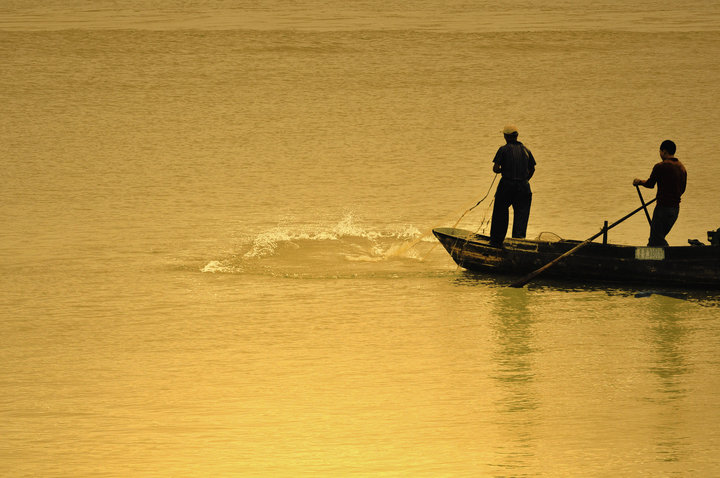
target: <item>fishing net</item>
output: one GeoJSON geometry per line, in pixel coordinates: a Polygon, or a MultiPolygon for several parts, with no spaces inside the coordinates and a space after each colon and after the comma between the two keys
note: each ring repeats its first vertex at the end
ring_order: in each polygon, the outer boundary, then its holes
{"type": "Polygon", "coordinates": [[[556,234],[551,232],[540,232],[536,238],[536,241],[549,242],[558,242],[563,240],[563,238],[556,234]]]}

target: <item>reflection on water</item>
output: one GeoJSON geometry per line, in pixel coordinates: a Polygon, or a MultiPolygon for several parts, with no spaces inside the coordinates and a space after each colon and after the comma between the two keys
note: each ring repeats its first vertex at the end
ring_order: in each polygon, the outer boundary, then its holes
{"type": "Polygon", "coordinates": [[[653,360],[647,370],[657,378],[657,392],[655,400],[662,406],[662,416],[658,417],[656,423],[656,444],[658,461],[677,462],[681,460],[688,447],[687,437],[682,430],[683,410],[688,406],[684,401],[688,393],[687,376],[691,371],[687,355],[687,344],[689,333],[683,313],[688,311],[681,301],[667,298],[659,298],[651,303],[651,314],[649,320],[649,336],[653,360]]]}
{"type": "Polygon", "coordinates": [[[509,288],[499,289],[497,298],[495,327],[499,348],[496,358],[499,372],[496,377],[499,381],[509,384],[531,382],[533,378],[531,366],[531,355],[533,351],[531,342],[533,321],[527,306],[529,301],[526,291],[509,288]]]}
{"type": "Polygon", "coordinates": [[[496,347],[492,357],[495,368],[491,376],[496,382],[501,395],[496,404],[501,434],[505,436],[505,441],[496,445],[498,455],[506,458],[502,467],[512,469],[528,467],[528,461],[535,456],[537,437],[535,430],[537,419],[535,412],[538,407],[538,400],[534,387],[535,373],[533,369],[534,354],[536,350],[534,342],[534,322],[532,314],[528,307],[530,300],[527,290],[508,288],[498,289],[493,316],[492,328],[495,336],[496,347]]]}
{"type": "Polygon", "coordinates": [[[678,314],[680,304],[674,300],[669,299],[655,302],[650,324],[656,356],[656,362],[649,370],[659,378],[659,389],[667,402],[679,400],[685,396],[687,389],[683,381],[684,377],[689,371],[684,344],[688,331],[684,323],[686,318],[678,314]]]}

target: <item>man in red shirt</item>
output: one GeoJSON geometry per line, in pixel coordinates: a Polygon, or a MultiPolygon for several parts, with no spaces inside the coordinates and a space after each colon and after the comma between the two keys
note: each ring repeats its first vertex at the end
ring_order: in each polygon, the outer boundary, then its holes
{"type": "Polygon", "coordinates": [[[669,246],[665,238],[675,223],[679,214],[680,199],[686,188],[687,176],[686,167],[675,157],[676,145],[672,140],[664,140],[660,147],[660,156],[662,161],[654,165],[650,177],[646,180],[636,178],[632,181],[634,186],[642,185],[647,188],[653,188],[657,183],[658,189],[656,206],[652,217],[650,234],[648,246],[655,247],[669,246]]]}

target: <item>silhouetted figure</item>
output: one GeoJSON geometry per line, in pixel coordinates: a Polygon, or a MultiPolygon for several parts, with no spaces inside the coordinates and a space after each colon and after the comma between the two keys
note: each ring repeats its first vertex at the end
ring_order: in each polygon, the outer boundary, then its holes
{"type": "Polygon", "coordinates": [[[513,125],[508,125],[502,130],[506,144],[498,149],[493,162],[493,171],[502,175],[496,190],[490,233],[491,245],[501,247],[507,232],[509,221],[509,207],[512,206],[514,215],[512,233],[512,238],[525,238],[532,200],[532,194],[529,182],[535,171],[536,162],[530,150],[517,140],[519,130],[513,125]]]}
{"type": "Polygon", "coordinates": [[[641,185],[647,188],[652,188],[657,184],[658,188],[656,196],[657,200],[651,223],[648,246],[655,247],[669,246],[665,238],[672,228],[678,217],[681,197],[686,188],[687,176],[686,167],[675,157],[676,145],[672,140],[664,140],[660,146],[660,156],[662,160],[654,165],[650,176],[647,180],[633,179],[633,186],[641,185]]]}

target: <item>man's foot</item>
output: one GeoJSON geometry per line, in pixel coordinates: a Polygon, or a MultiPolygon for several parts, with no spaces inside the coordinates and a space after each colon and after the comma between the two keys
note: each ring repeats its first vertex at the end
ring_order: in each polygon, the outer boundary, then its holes
{"type": "Polygon", "coordinates": [[[490,247],[501,249],[503,248],[503,244],[502,242],[490,241],[489,244],[490,247]]]}

